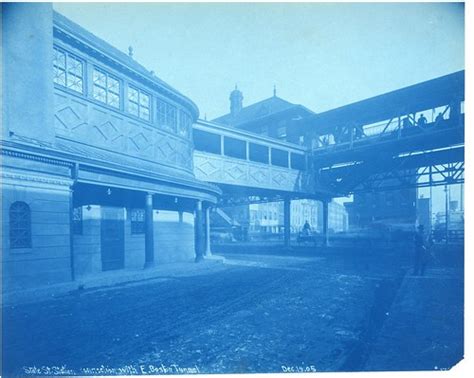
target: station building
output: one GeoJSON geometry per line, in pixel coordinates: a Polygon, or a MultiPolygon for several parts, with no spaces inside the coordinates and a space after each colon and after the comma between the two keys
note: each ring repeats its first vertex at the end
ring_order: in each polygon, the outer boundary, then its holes
{"type": "Polygon", "coordinates": [[[221,191],[215,186],[196,179],[193,173],[192,125],[199,115],[197,106],[188,98],[161,80],[133,59],[54,11],[51,4],[39,3],[3,3],[3,123],[1,144],[2,160],[2,236],[3,284],[5,290],[58,283],[109,270],[142,268],[157,263],[200,259],[205,251],[206,212],[210,205],[215,203],[221,191]]]}

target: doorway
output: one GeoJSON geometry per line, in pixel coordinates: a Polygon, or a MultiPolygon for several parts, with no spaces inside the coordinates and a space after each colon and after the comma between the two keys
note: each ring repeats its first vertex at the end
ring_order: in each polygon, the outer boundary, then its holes
{"type": "Polygon", "coordinates": [[[102,270],[104,271],[122,269],[124,268],[124,217],[124,208],[105,207],[101,207],[101,248],[102,270]]]}

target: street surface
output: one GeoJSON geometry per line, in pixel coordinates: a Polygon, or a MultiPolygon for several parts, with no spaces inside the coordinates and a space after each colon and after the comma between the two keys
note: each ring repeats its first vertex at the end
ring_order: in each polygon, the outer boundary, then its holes
{"type": "MultiPolygon", "coordinates": [[[[345,258],[341,256],[283,256],[228,253],[226,266],[206,274],[185,277],[163,276],[158,279],[100,289],[77,291],[54,300],[3,307],[3,346],[4,376],[42,375],[53,372],[66,375],[220,373],[384,370],[384,365],[376,361],[385,361],[387,369],[403,370],[406,365],[411,369],[448,368],[462,357],[462,286],[459,277],[451,275],[448,281],[443,280],[443,271],[437,272],[437,286],[429,285],[430,278],[411,279],[421,296],[414,303],[406,287],[403,299],[399,297],[401,286],[405,287],[407,267],[382,260],[370,263],[366,260],[345,258]],[[397,356],[407,336],[405,325],[418,330],[420,348],[435,344],[439,347],[426,351],[421,361],[397,356]],[[432,304],[422,305],[423,299],[432,287],[440,293],[436,298],[436,306],[449,306],[450,315],[438,316],[432,304]],[[443,327],[441,337],[429,329],[430,320],[443,327]],[[404,314],[399,304],[401,300],[413,309],[404,314]],[[385,356],[383,350],[391,350],[392,357],[385,356]],[[397,325],[396,331],[390,329],[390,322],[397,325]],[[379,353],[379,358],[375,360],[369,356],[379,353]],[[416,285],[423,279],[424,286],[416,285]],[[392,304],[397,312],[392,312],[392,304]]],[[[416,337],[409,337],[414,356],[418,347],[416,337]]]]}

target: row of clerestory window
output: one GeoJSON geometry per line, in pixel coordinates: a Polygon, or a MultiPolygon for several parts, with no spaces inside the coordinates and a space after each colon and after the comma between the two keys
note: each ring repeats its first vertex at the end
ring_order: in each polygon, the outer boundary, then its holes
{"type": "MultiPolygon", "coordinates": [[[[192,119],[188,113],[161,99],[157,98],[156,101],[155,120],[152,119],[152,96],[148,93],[128,83],[125,91],[127,100],[124,104],[125,111],[129,114],[146,121],[156,123],[159,127],[178,134],[183,137],[187,138],[191,135],[192,119]]],[[[53,70],[54,68],[54,83],[80,94],[86,95],[85,86],[84,61],[65,50],[54,47],[53,70]]],[[[124,90],[121,80],[105,70],[94,66],[92,72],[92,89],[91,94],[93,99],[118,110],[122,110],[122,98],[124,90]]]]}

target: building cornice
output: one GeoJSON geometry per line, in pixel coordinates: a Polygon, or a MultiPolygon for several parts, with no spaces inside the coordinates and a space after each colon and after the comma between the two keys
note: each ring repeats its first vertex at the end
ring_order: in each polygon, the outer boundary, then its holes
{"type": "Polygon", "coordinates": [[[44,156],[31,154],[19,151],[4,149],[6,148],[2,148],[1,151],[2,155],[14,157],[23,159],[28,160],[36,161],[53,165],[61,166],[70,168],[75,165],[71,162],[56,159],[44,156]]]}
{"type": "Polygon", "coordinates": [[[57,186],[61,186],[70,187],[74,181],[72,179],[58,178],[50,176],[42,175],[28,173],[24,173],[5,171],[3,168],[1,174],[3,184],[7,179],[14,180],[15,182],[19,181],[23,181],[30,182],[38,184],[43,184],[57,186]]]}
{"type": "Polygon", "coordinates": [[[128,168],[109,162],[104,162],[56,150],[43,148],[31,145],[21,144],[2,140],[0,143],[1,154],[7,156],[42,162],[49,164],[65,166],[71,168],[71,177],[74,173],[73,167],[77,166],[79,170],[98,171],[102,171],[114,175],[125,177],[127,176],[135,180],[143,180],[147,182],[154,182],[174,186],[188,187],[209,193],[214,196],[218,196],[223,192],[215,185],[195,179],[194,177],[189,179],[158,174],[127,167],[128,168]]]}

